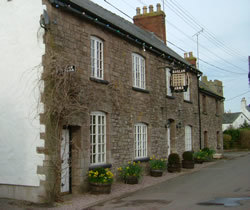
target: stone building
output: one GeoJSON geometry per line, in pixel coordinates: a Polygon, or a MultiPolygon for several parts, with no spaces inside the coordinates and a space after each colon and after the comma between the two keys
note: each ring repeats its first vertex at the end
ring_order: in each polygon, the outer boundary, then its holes
{"type": "MultiPolygon", "coordinates": [[[[65,74],[77,75],[79,92],[77,96],[77,103],[82,105],[85,111],[72,116],[61,124],[65,141],[72,141],[72,146],[67,148],[66,159],[70,157],[72,164],[66,166],[66,179],[61,180],[61,192],[81,192],[88,169],[101,166],[116,168],[129,161],[148,161],[150,156],[155,155],[165,158],[172,152],[182,153],[188,150],[198,150],[203,147],[201,134],[208,129],[201,127],[202,122],[214,121],[216,114],[201,117],[199,100],[200,96],[206,95],[209,103],[215,103],[215,98],[221,99],[223,98],[199,87],[199,78],[202,74],[195,66],[195,58],[186,55],[184,59],[166,46],[165,21],[165,15],[158,3],[156,11],[151,5],[148,12],[147,7],[143,7],[143,14],[138,7],[133,24],[108,11],[88,0],[84,1],[74,0],[65,3],[65,1],[44,0],[50,20],[50,25],[45,34],[44,40],[46,47],[46,52],[43,63],[44,67],[44,74],[60,69],[65,74]],[[170,87],[171,69],[185,69],[188,73],[188,90],[183,93],[172,92],[170,87]],[[57,67],[52,67],[54,58],[57,67]],[[71,72],[67,70],[70,65],[71,72]]],[[[218,148],[215,137],[220,141],[221,128],[219,119],[209,130],[215,126],[219,126],[214,134],[206,140],[206,145],[214,148],[218,148]]],[[[48,164],[45,164],[42,170],[48,178],[48,164]]],[[[45,152],[50,145],[45,133],[45,152]]],[[[48,101],[44,100],[45,106],[45,111],[49,109],[48,101]]],[[[47,128],[46,120],[40,120],[47,128]]],[[[51,160],[49,154],[45,162],[51,160]]],[[[45,80],[45,96],[47,82],[45,80]]]]}

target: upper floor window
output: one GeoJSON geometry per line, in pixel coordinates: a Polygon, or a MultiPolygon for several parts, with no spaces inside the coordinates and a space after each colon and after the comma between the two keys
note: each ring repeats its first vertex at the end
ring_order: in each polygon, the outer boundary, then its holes
{"type": "Polygon", "coordinates": [[[135,158],[140,158],[147,157],[147,125],[143,123],[137,123],[134,128],[135,142],[135,158]]]}
{"type": "Polygon", "coordinates": [[[189,85],[186,92],[184,92],[184,100],[189,101],[190,101],[190,88],[189,85]]]}
{"type": "Polygon", "coordinates": [[[90,164],[92,165],[106,163],[106,117],[105,113],[101,112],[92,112],[90,116],[90,164]]]}
{"type": "Polygon", "coordinates": [[[166,91],[168,96],[172,96],[171,88],[170,88],[171,74],[170,69],[166,68],[166,91]]]}
{"type": "Polygon", "coordinates": [[[192,127],[190,126],[185,126],[185,151],[191,151],[192,149],[192,127]]]}
{"type": "Polygon", "coordinates": [[[133,53],[132,56],[132,60],[133,78],[133,86],[137,88],[145,89],[146,88],[145,73],[145,59],[141,56],[137,54],[133,53]]]}
{"type": "Polygon", "coordinates": [[[203,113],[207,113],[207,102],[206,95],[202,95],[202,105],[203,113]]]}
{"type": "Polygon", "coordinates": [[[96,37],[91,37],[91,76],[98,79],[103,79],[104,74],[103,65],[103,41],[96,37]]]}

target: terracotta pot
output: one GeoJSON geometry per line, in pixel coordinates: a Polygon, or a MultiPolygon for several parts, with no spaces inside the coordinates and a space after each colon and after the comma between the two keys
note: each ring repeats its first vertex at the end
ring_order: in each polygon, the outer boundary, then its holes
{"type": "Polygon", "coordinates": [[[125,179],[125,183],[128,184],[138,184],[139,178],[135,176],[127,176],[125,179]]]}
{"type": "Polygon", "coordinates": [[[89,185],[89,189],[92,194],[109,194],[111,191],[111,185],[113,184],[109,183],[96,183],[90,182],[89,185]]]}
{"type": "Polygon", "coordinates": [[[192,159],[191,161],[187,160],[182,160],[182,167],[188,169],[193,169],[194,167],[194,162],[192,159]]]}
{"type": "Polygon", "coordinates": [[[168,164],[168,169],[167,167],[168,172],[172,172],[170,173],[175,172],[181,172],[181,163],[177,163],[173,164],[168,164]]]}
{"type": "Polygon", "coordinates": [[[150,175],[154,177],[161,177],[163,173],[163,170],[159,169],[151,169],[150,171],[150,175]]]}

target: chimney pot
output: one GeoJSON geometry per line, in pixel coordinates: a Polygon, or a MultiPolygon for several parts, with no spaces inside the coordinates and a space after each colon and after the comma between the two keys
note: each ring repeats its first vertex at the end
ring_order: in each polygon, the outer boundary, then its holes
{"type": "Polygon", "coordinates": [[[147,14],[147,7],[145,5],[143,8],[143,14],[147,14]]]}
{"type": "Polygon", "coordinates": [[[193,57],[193,53],[191,52],[189,52],[189,57],[192,58],[193,57]]]}
{"type": "Polygon", "coordinates": [[[157,6],[157,12],[160,12],[161,10],[161,4],[158,3],[156,6],[157,6]]]}
{"type": "Polygon", "coordinates": [[[188,53],[184,53],[184,58],[187,58],[188,53]]]}
{"type": "Polygon", "coordinates": [[[140,15],[141,13],[141,11],[140,7],[137,7],[136,10],[136,15],[140,15]]]}
{"type": "Polygon", "coordinates": [[[153,13],[154,12],[153,5],[150,5],[149,8],[149,13],[153,13]]]}

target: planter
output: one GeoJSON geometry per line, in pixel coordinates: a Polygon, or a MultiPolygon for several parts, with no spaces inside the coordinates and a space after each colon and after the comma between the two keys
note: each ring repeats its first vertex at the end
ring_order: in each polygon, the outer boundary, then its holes
{"type": "Polygon", "coordinates": [[[163,170],[159,169],[151,169],[150,171],[150,175],[154,177],[161,177],[163,173],[163,170]]]}
{"type": "Polygon", "coordinates": [[[90,182],[89,185],[89,189],[92,194],[109,194],[111,191],[111,185],[113,184],[109,183],[94,183],[90,182]]]}
{"type": "Polygon", "coordinates": [[[177,163],[173,164],[168,164],[168,172],[172,172],[170,173],[175,172],[181,172],[181,163],[177,163]]]}
{"type": "Polygon", "coordinates": [[[205,161],[203,159],[195,159],[195,163],[201,164],[205,161]]]}
{"type": "Polygon", "coordinates": [[[193,169],[194,167],[194,161],[192,160],[182,160],[182,167],[188,169],[193,169]]]}
{"type": "Polygon", "coordinates": [[[127,176],[125,179],[125,183],[128,184],[138,184],[139,178],[135,176],[127,176]]]}

